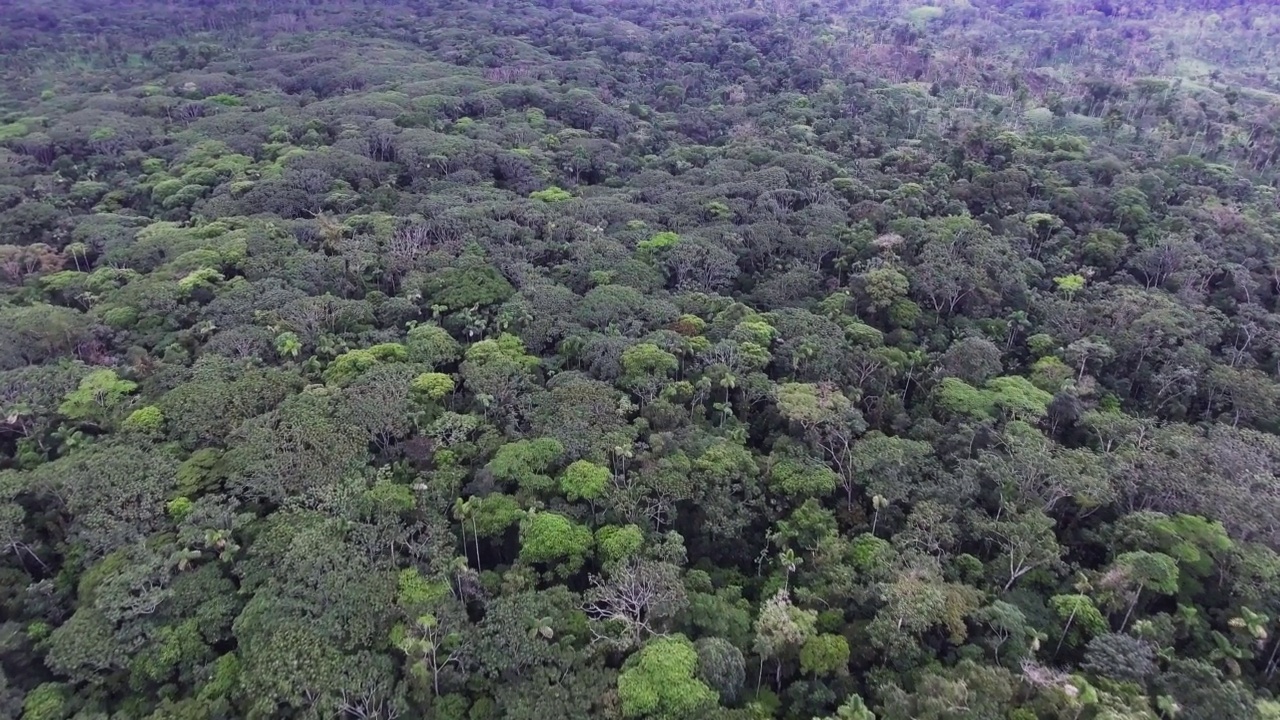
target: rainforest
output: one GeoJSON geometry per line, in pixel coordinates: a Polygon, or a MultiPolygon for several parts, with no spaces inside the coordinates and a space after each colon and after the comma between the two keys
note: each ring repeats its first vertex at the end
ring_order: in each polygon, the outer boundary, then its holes
{"type": "Polygon", "coordinates": [[[0,0],[0,718],[38,720],[1279,720],[1280,700],[1280,4],[1231,0],[0,0]]]}

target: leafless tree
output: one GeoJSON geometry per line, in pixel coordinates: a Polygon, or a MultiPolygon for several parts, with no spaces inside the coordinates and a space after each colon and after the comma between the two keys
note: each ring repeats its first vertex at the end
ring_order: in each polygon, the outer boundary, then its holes
{"type": "Polygon", "coordinates": [[[626,649],[637,646],[647,637],[664,634],[664,623],[687,605],[687,597],[676,566],[667,563],[634,559],[623,563],[607,572],[605,576],[591,575],[592,590],[588,591],[583,610],[594,620],[593,633],[596,641],[626,649]]]}

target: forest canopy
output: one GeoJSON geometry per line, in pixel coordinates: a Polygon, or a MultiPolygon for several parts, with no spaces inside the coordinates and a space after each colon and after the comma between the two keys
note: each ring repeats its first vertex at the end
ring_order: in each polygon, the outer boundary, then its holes
{"type": "Polygon", "coordinates": [[[1280,706],[1280,6],[1242,0],[271,0],[15,1],[0,24],[0,717],[28,720],[434,719],[451,720],[1276,720],[1280,706]]]}

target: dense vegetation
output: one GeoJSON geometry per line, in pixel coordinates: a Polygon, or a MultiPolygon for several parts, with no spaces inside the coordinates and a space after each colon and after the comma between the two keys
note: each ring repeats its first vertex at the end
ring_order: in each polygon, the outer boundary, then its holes
{"type": "Polygon", "coordinates": [[[119,7],[78,0],[3,3],[0,43],[0,717],[31,720],[440,719],[1241,720],[1280,715],[1280,195],[1280,7],[1241,0],[531,0],[135,2],[119,7]]]}

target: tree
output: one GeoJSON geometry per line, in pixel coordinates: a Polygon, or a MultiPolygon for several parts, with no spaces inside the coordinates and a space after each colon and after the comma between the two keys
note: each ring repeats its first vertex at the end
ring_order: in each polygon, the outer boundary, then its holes
{"type": "Polygon", "coordinates": [[[628,426],[620,394],[610,385],[571,373],[561,373],[549,385],[548,392],[539,396],[533,419],[533,430],[543,436],[554,438],[562,444],[568,459],[602,460],[615,447],[628,445],[634,436],[634,430],[628,426]]]}
{"type": "Polygon", "coordinates": [[[795,458],[785,457],[775,461],[770,469],[770,485],[788,497],[801,498],[814,496],[819,497],[829,494],[836,488],[838,481],[836,474],[825,466],[795,458]]]}
{"type": "Polygon", "coordinates": [[[67,716],[68,691],[64,684],[48,682],[40,685],[29,692],[23,702],[22,706],[23,712],[22,717],[32,720],[53,720],[67,716]]]}
{"type": "Polygon", "coordinates": [[[1160,594],[1172,594],[1177,592],[1179,573],[1176,560],[1162,553],[1154,553],[1143,551],[1133,551],[1118,555],[1112,564],[1110,572],[1104,577],[1102,583],[1103,587],[1129,599],[1128,606],[1120,626],[1121,631],[1128,625],[1129,618],[1141,598],[1142,591],[1149,588],[1160,594]]]}
{"type": "Polygon", "coordinates": [[[90,323],[85,315],[69,308],[39,303],[27,306],[11,306],[0,310],[0,348],[5,348],[0,354],[0,370],[8,370],[70,356],[76,346],[90,339],[90,323]]]}
{"type": "Polygon", "coordinates": [[[123,401],[125,396],[135,391],[138,384],[127,380],[120,379],[113,370],[98,370],[90,373],[81,380],[77,389],[67,394],[57,411],[68,419],[103,424],[123,401]]]}
{"type": "Polygon", "coordinates": [[[638,554],[644,543],[644,535],[640,528],[633,524],[623,526],[607,525],[599,528],[596,532],[596,542],[599,556],[604,563],[617,563],[638,554]]]}
{"type": "Polygon", "coordinates": [[[436,615],[428,613],[417,618],[405,631],[397,646],[414,664],[415,671],[429,676],[434,694],[440,696],[440,678],[449,666],[461,668],[466,648],[465,640],[454,622],[442,621],[436,615]]]}
{"type": "Polygon", "coordinates": [[[395,343],[382,343],[366,348],[353,350],[343,353],[335,358],[324,371],[323,377],[328,384],[339,386],[347,385],[358,377],[372,368],[381,364],[403,362],[408,359],[407,349],[402,345],[395,343]]]}
{"type": "Polygon", "coordinates": [[[871,308],[875,310],[886,310],[907,297],[909,290],[909,279],[898,270],[891,267],[882,267],[868,271],[860,277],[863,292],[867,295],[871,308]]]}
{"type": "Polygon", "coordinates": [[[618,695],[623,716],[630,718],[654,718],[658,720],[680,720],[694,717],[716,704],[716,693],[695,676],[698,662],[698,656],[693,644],[682,636],[655,639],[627,660],[618,679],[618,695]]]}
{"type": "Polygon", "coordinates": [[[840,706],[834,716],[829,716],[819,720],[876,720],[876,715],[867,708],[861,696],[854,694],[848,697],[840,706]]]}
{"type": "Polygon", "coordinates": [[[977,386],[998,375],[1002,369],[1000,350],[993,342],[981,337],[966,337],[952,344],[939,360],[939,372],[945,376],[957,378],[971,385],[977,386]]]}
{"type": "Polygon", "coordinates": [[[782,415],[802,428],[810,444],[821,452],[834,467],[846,492],[846,500],[851,505],[858,480],[859,471],[855,440],[866,428],[863,418],[845,395],[829,384],[782,383],[775,389],[775,400],[782,415]]]}
{"type": "Polygon", "coordinates": [[[867,629],[874,642],[890,651],[908,648],[904,641],[914,642],[932,628],[940,626],[946,630],[951,642],[961,642],[967,637],[968,627],[964,619],[980,608],[983,596],[977,589],[962,584],[946,582],[941,576],[938,560],[932,557],[908,557],[907,563],[891,581],[878,584],[877,593],[884,603],[867,629]]]}
{"type": "Polygon", "coordinates": [[[132,543],[141,542],[165,524],[164,501],[175,482],[178,464],[172,457],[152,452],[147,445],[116,441],[93,445],[39,467],[34,475],[32,490],[49,492],[66,498],[65,510],[71,515],[68,536],[89,551],[91,557],[101,556],[132,543]]]}
{"type": "Polygon", "coordinates": [[[947,717],[968,720],[1003,716],[1011,703],[1016,685],[1008,672],[1002,668],[980,665],[970,660],[963,660],[952,668],[923,671],[913,693],[892,684],[885,693],[886,699],[879,715],[882,720],[942,720],[947,717]]]}
{"type": "Polygon", "coordinates": [[[432,372],[418,374],[411,383],[411,388],[415,394],[432,402],[438,402],[455,390],[456,385],[452,377],[443,373],[432,372]]]}
{"type": "Polygon", "coordinates": [[[564,453],[564,449],[558,440],[551,438],[539,438],[534,440],[519,441],[502,446],[490,461],[487,468],[497,480],[516,483],[523,491],[545,493],[554,490],[557,485],[548,473],[564,453]]]}
{"type": "Polygon", "coordinates": [[[1002,589],[1008,591],[1019,578],[1031,571],[1041,567],[1052,567],[1060,563],[1060,559],[1065,552],[1059,545],[1054,532],[1055,522],[1038,509],[1015,515],[1011,514],[982,524],[1001,548],[1007,562],[1008,578],[1002,589]]]}
{"type": "Polygon", "coordinates": [[[1054,655],[1062,648],[1063,642],[1070,638],[1073,645],[1081,643],[1086,635],[1094,635],[1108,631],[1107,623],[1091,599],[1083,594],[1053,595],[1048,602],[1055,615],[1064,623],[1054,655]]]}
{"type": "Polygon", "coordinates": [[[409,329],[405,342],[407,357],[411,362],[422,363],[438,370],[449,365],[461,357],[461,347],[448,332],[436,325],[418,324],[409,329]]]}
{"type": "Polygon", "coordinates": [[[718,693],[722,704],[731,705],[736,703],[745,683],[745,660],[741,651],[727,640],[717,637],[704,637],[694,643],[698,658],[697,677],[718,693]]]}
{"type": "Polygon", "coordinates": [[[467,349],[465,358],[460,367],[460,376],[486,414],[500,418],[511,428],[524,427],[530,413],[528,394],[534,383],[533,371],[539,364],[538,358],[528,355],[521,341],[513,336],[504,334],[495,339],[487,339],[473,344],[467,349]]]}
{"type": "Polygon", "coordinates": [[[514,497],[496,493],[480,497],[476,496],[468,499],[472,504],[470,515],[473,533],[481,537],[493,537],[501,534],[513,525],[517,524],[525,514],[514,497]]]}
{"type": "Polygon", "coordinates": [[[1131,636],[1111,633],[1107,633],[1092,638],[1086,646],[1082,669],[1100,676],[1118,680],[1144,683],[1156,674],[1158,668],[1155,662],[1154,653],[1155,649],[1147,642],[1131,636]]]}
{"type": "Polygon", "coordinates": [[[623,375],[621,379],[623,384],[637,394],[644,404],[652,403],[659,395],[671,376],[679,367],[679,362],[676,356],[652,343],[640,343],[629,348],[622,353],[621,360],[623,375]]]}
{"type": "Polygon", "coordinates": [[[487,605],[484,617],[477,628],[474,658],[483,674],[509,682],[528,675],[536,668],[544,666],[561,667],[573,664],[580,638],[575,637],[582,598],[561,585],[543,590],[528,590],[493,598],[487,605]]]}
{"type": "Polygon", "coordinates": [[[342,392],[336,414],[352,426],[363,430],[372,446],[380,453],[385,453],[397,442],[408,436],[413,427],[414,408],[411,397],[415,375],[414,369],[406,365],[393,364],[375,366],[351,382],[342,392]]]}
{"type": "Polygon", "coordinates": [[[984,626],[987,634],[981,641],[992,648],[994,659],[1007,665],[1020,662],[1033,653],[1039,646],[1040,638],[1036,631],[1029,625],[1026,615],[1016,606],[1002,600],[995,600],[990,605],[976,611],[973,615],[973,619],[984,626]]]}
{"type": "Polygon", "coordinates": [[[325,392],[306,392],[289,397],[276,409],[247,421],[231,436],[235,450],[223,457],[228,489],[242,497],[260,498],[279,503],[288,497],[319,496],[333,488],[351,472],[366,461],[369,433],[332,414],[338,399],[325,392]]]}
{"type": "Polygon", "coordinates": [[[520,559],[525,562],[558,565],[559,571],[566,574],[575,572],[582,566],[591,550],[594,542],[590,529],[574,522],[562,515],[549,512],[536,512],[528,515],[520,524],[520,559]]]}
{"type": "Polygon", "coordinates": [[[566,498],[571,501],[582,499],[593,501],[601,496],[610,481],[610,473],[608,469],[584,460],[578,460],[567,466],[564,471],[560,480],[560,487],[566,498]]]}
{"type": "Polygon", "coordinates": [[[931,448],[927,443],[894,436],[887,436],[878,432],[871,432],[854,444],[852,451],[852,468],[855,476],[868,492],[883,497],[892,502],[918,499],[922,497],[919,490],[930,467],[931,448]]]}
{"type": "Polygon", "coordinates": [[[785,588],[779,590],[762,604],[753,628],[755,633],[753,649],[760,657],[760,671],[762,675],[765,658],[775,659],[775,684],[780,684],[783,660],[801,649],[807,640],[814,635],[817,613],[792,606],[789,592],[785,588]]]}
{"type": "Polygon", "coordinates": [[[604,576],[591,576],[592,589],[587,592],[584,611],[599,624],[592,630],[596,640],[614,645],[624,649],[637,646],[649,637],[663,633],[667,623],[688,604],[678,568],[670,563],[639,559],[633,559],[610,567],[604,576]]]}
{"type": "Polygon", "coordinates": [[[801,649],[799,655],[801,670],[816,675],[833,675],[846,673],[850,652],[848,642],[842,635],[818,634],[807,639],[801,649]]]}
{"type": "Polygon", "coordinates": [[[1209,720],[1213,718],[1228,720],[1243,720],[1256,717],[1257,711],[1253,699],[1238,680],[1224,678],[1219,671],[1202,661],[1178,658],[1172,661],[1167,669],[1156,678],[1153,684],[1157,692],[1173,699],[1176,703],[1180,717],[1186,717],[1195,720],[1209,720]]]}

